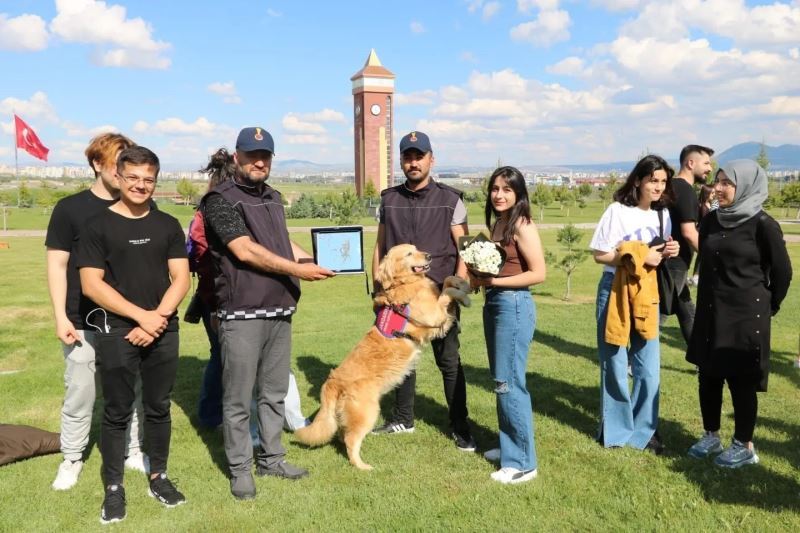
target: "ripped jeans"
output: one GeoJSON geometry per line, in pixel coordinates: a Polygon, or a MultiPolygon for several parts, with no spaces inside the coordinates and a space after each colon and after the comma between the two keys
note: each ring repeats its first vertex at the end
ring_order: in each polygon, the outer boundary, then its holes
{"type": "Polygon", "coordinates": [[[534,334],[536,317],[535,305],[528,288],[510,289],[488,288],[486,292],[483,314],[484,331],[491,373],[495,381],[496,404],[498,419],[500,443],[500,466],[526,470],[538,468],[535,449],[533,416],[531,399],[526,386],[526,371],[529,348],[534,334]]]}

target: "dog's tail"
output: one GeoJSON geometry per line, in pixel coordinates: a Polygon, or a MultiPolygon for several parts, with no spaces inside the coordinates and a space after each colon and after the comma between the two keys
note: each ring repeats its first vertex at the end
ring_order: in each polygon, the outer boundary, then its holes
{"type": "Polygon", "coordinates": [[[310,425],[295,431],[295,437],[297,441],[310,446],[319,446],[328,443],[333,437],[338,429],[338,425],[336,417],[336,406],[339,394],[338,388],[329,381],[326,381],[321,390],[321,404],[320,409],[310,425]]]}

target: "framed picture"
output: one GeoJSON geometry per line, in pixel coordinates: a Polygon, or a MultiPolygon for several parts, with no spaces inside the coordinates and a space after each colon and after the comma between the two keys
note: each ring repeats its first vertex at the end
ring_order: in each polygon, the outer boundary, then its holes
{"type": "Polygon", "coordinates": [[[314,261],[318,265],[340,274],[360,274],[365,272],[363,252],[363,226],[341,226],[339,227],[328,227],[312,228],[311,233],[314,261]]]}

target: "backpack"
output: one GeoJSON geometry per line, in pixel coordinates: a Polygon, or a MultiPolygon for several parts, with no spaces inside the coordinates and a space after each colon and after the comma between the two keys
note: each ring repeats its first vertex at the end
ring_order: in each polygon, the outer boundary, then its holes
{"type": "Polygon", "coordinates": [[[201,210],[197,210],[192,221],[190,222],[186,245],[187,252],[189,260],[190,271],[200,276],[211,274],[211,258],[208,252],[208,244],[205,232],[204,216],[201,210]]]}

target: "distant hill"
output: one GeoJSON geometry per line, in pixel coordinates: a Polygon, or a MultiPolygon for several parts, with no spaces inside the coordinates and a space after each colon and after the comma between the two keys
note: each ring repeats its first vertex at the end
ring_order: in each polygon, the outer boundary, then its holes
{"type": "MultiPolygon", "coordinates": [[[[800,145],[785,144],[777,147],[765,145],[765,148],[770,164],[769,170],[775,170],[796,169],[800,168],[800,145]]],[[[756,159],[761,149],[761,143],[755,142],[748,142],[736,145],[720,153],[715,154],[715,158],[721,165],[731,160],[738,159],[756,159]]]]}

